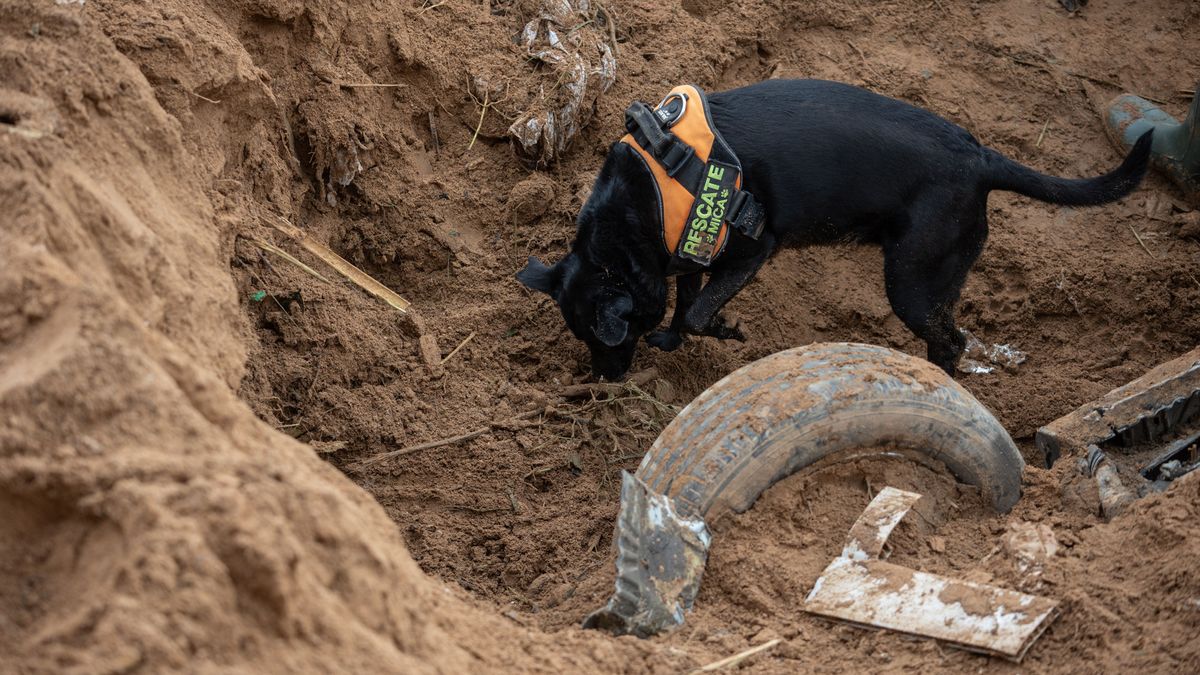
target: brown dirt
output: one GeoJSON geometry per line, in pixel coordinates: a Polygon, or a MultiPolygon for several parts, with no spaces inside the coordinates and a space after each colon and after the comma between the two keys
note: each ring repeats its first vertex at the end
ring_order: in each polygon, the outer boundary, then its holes
{"type": "MultiPolygon", "coordinates": [[[[784,481],[750,512],[720,526],[697,609],[681,632],[649,641],[614,639],[574,628],[610,592],[619,469],[630,469],[679,407],[735,367],[787,347],[822,340],[860,340],[920,353],[883,298],[879,252],[847,247],[782,253],[733,304],[751,338],[745,345],[696,340],[672,355],[642,350],[636,367],[656,366],[662,380],[613,402],[562,404],[554,391],[583,377],[586,356],[547,299],[526,294],[511,278],[530,252],[553,259],[565,252],[575,213],[632,97],[653,100],[682,80],[717,90],[769,77],[820,76],[864,85],[944,114],[1010,156],[1052,173],[1087,176],[1119,161],[1104,136],[1097,109],[1124,88],[1161,99],[1178,115],[1200,69],[1200,5],[1193,1],[1095,2],[1071,18],[1052,0],[958,2],[611,2],[619,44],[617,80],[562,163],[539,174],[522,167],[503,138],[506,127],[556,81],[531,65],[511,38],[536,11],[534,0],[339,3],[328,0],[239,0],[57,3],[0,1],[0,490],[0,665],[18,672],[246,671],[680,671],[778,636],[787,642],[747,662],[750,670],[1013,670],[1011,665],[917,641],[815,621],[795,609],[867,500],[865,479],[929,494],[892,537],[895,562],[948,574],[1023,586],[1015,545],[1035,522],[1053,531],[1060,550],[1045,563],[1038,591],[1063,600],[1064,612],[1025,662],[1040,673],[1140,668],[1190,673],[1198,666],[1200,478],[1191,477],[1106,526],[1095,517],[1095,491],[1066,460],[1052,471],[1029,469],[1027,495],[1007,519],[988,515],[969,491],[914,466],[865,463],[784,481]],[[245,239],[267,239],[318,265],[265,223],[285,216],[413,302],[444,356],[474,331],[475,337],[442,367],[426,367],[415,324],[346,282],[323,283],[245,239]],[[473,440],[362,467],[364,457],[486,426],[551,403],[558,413],[503,425],[473,440]]],[[[1195,346],[1200,330],[1196,213],[1159,176],[1131,197],[1104,209],[1055,208],[1005,193],[991,197],[991,241],[964,291],[960,323],[986,342],[1008,342],[1031,355],[1016,371],[962,378],[1031,454],[1035,427],[1195,346]]],[[[577,30],[610,32],[599,16],[577,30]]]]}

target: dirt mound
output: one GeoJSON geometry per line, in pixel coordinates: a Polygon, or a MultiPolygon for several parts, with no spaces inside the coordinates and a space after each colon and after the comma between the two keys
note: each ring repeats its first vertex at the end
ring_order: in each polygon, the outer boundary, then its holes
{"type": "MultiPolygon", "coordinates": [[[[233,199],[220,190],[240,182],[213,174],[226,159],[218,146],[196,145],[199,126],[188,127],[159,104],[179,83],[157,89],[80,8],[1,3],[0,206],[6,215],[0,234],[0,465],[0,661],[21,672],[172,670],[464,672],[481,666],[512,666],[512,644],[524,644],[531,666],[560,672],[573,658],[544,653],[508,620],[473,610],[450,590],[424,577],[407,554],[395,527],[373,500],[303,445],[266,427],[234,395],[244,370],[248,332],[228,269],[234,230],[241,226],[242,183],[233,199]]],[[[160,46],[204,53],[229,35],[207,31],[208,40],[170,41],[169,32],[208,27],[202,12],[159,16],[160,46]]],[[[120,25],[121,10],[169,11],[142,7],[109,8],[103,18],[120,25]]],[[[230,88],[200,88],[207,94],[235,98],[230,88]]],[[[132,50],[136,36],[126,32],[117,42],[132,50]]],[[[242,83],[258,102],[264,87],[242,83]]],[[[229,65],[242,62],[226,50],[229,65]]]]}
{"type": "MultiPolygon", "coordinates": [[[[1097,174],[1119,161],[1100,128],[1096,106],[1125,86],[1181,113],[1200,61],[1187,39],[1200,29],[1200,11],[1177,3],[1095,4],[1072,19],[1052,1],[867,5],[849,0],[792,7],[764,1],[576,4],[586,44],[613,50],[618,77],[563,156],[547,171],[531,174],[505,139],[514,120],[562,94],[562,70],[533,63],[515,36],[545,9],[533,0],[345,3],[322,0],[0,3],[0,513],[0,661],[27,672],[154,670],[335,671],[682,671],[779,634],[787,643],[750,664],[759,670],[1008,667],[978,657],[811,620],[793,608],[867,499],[865,479],[929,493],[928,521],[911,517],[897,534],[895,556],[906,564],[1020,585],[1008,552],[990,553],[1020,521],[1048,526],[1062,545],[1040,581],[1066,611],[1029,657],[1036,671],[1073,671],[1081,657],[1106,666],[1183,670],[1200,659],[1190,635],[1200,590],[1191,571],[1200,480],[1190,479],[1101,526],[1087,485],[1066,462],[1052,472],[1030,469],[1028,494],[1009,521],[984,514],[958,485],[909,467],[860,465],[782,483],[755,509],[721,528],[695,615],[680,633],[653,641],[616,640],[574,628],[612,589],[611,537],[620,468],[631,468],[681,405],[735,367],[783,348],[818,340],[854,340],[919,350],[885,304],[878,252],[850,247],[783,253],[733,305],[752,335],[744,346],[696,340],[671,355],[643,350],[637,366],[656,366],[659,379],[601,401],[561,402],[555,392],[586,373],[586,355],[547,300],[528,296],[511,278],[529,254],[560,256],[606,147],[621,134],[621,111],[633,97],[653,101],[682,80],[717,89],[777,76],[817,76],[857,83],[923,105],[968,127],[985,142],[1040,169],[1067,175],[1097,174]],[[322,281],[257,243],[273,243],[318,266],[270,225],[289,220],[415,303],[423,320],[416,323],[330,273],[322,281]],[[473,439],[366,465],[367,457],[486,427],[473,439]],[[420,348],[421,332],[439,344],[444,366],[420,348]]],[[[962,380],[1027,447],[1034,428],[1198,342],[1195,217],[1159,177],[1140,193],[1102,210],[1056,209],[1004,194],[991,199],[992,240],[964,292],[961,323],[986,342],[1010,342],[1031,356],[1017,369],[962,380]]]]}

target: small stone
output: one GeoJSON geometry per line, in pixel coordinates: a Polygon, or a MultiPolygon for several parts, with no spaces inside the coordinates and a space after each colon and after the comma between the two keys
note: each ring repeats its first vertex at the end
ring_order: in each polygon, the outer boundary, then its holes
{"type": "Polygon", "coordinates": [[[534,223],[546,213],[555,198],[554,182],[542,173],[535,173],[515,185],[509,194],[508,203],[508,218],[511,223],[521,225],[534,223]]]}
{"type": "Polygon", "coordinates": [[[1192,211],[1190,212],[1181,214],[1176,217],[1176,222],[1181,226],[1177,234],[1181,237],[1200,237],[1200,211],[1192,211]]]}
{"type": "Polygon", "coordinates": [[[937,553],[944,553],[946,550],[946,541],[944,537],[938,536],[934,536],[929,539],[928,542],[930,549],[937,553]]]}

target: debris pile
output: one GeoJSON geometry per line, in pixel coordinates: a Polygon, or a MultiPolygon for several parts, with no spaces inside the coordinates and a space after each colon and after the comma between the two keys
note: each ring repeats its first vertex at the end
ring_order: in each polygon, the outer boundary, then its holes
{"type": "Polygon", "coordinates": [[[526,24],[519,38],[532,66],[543,70],[541,91],[530,108],[508,128],[517,154],[528,162],[541,166],[552,165],[564,153],[581,128],[586,125],[593,115],[597,99],[612,86],[617,74],[615,23],[611,14],[598,7],[593,9],[588,0],[544,0],[539,15],[526,24]]]}

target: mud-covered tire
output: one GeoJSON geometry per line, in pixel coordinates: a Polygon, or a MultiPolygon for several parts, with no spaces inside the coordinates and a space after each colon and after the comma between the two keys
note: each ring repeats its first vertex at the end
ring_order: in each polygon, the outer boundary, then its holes
{"type": "Polygon", "coordinates": [[[820,460],[847,451],[884,447],[919,454],[945,466],[961,482],[977,486],[999,512],[1008,512],[1020,497],[1024,463],[1010,436],[988,410],[942,370],[920,359],[883,347],[846,343],[822,343],[783,351],[750,364],[728,375],[693,400],[661,434],[641,463],[636,475],[652,490],[672,497],[681,516],[702,516],[708,523],[729,510],[742,513],[772,484],[820,460]]]}

